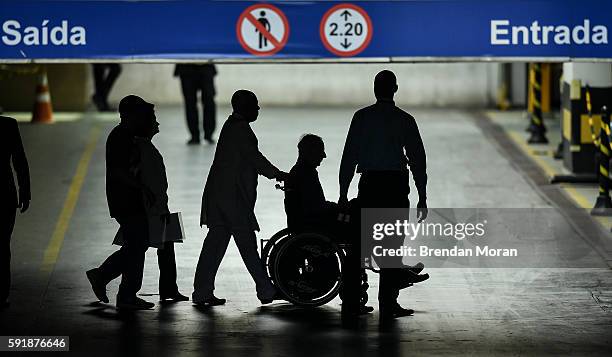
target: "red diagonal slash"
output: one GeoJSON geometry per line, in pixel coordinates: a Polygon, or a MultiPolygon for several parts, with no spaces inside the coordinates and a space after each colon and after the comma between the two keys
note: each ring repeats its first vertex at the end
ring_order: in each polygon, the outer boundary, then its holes
{"type": "Polygon", "coordinates": [[[265,28],[250,12],[245,15],[245,17],[251,24],[255,26],[266,39],[270,41],[275,48],[279,48],[282,47],[281,43],[267,30],[265,28]]]}

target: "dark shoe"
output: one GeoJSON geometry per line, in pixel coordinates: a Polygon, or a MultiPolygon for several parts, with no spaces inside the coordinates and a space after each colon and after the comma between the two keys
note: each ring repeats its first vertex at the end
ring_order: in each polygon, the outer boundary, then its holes
{"type": "Polygon", "coordinates": [[[226,303],[226,299],[222,298],[218,298],[214,296],[210,297],[212,298],[205,299],[201,301],[194,301],[195,306],[196,305],[207,306],[214,306],[223,305],[226,303]]]}
{"type": "Polygon", "coordinates": [[[429,279],[429,275],[426,273],[417,275],[410,272],[409,275],[408,273],[400,283],[399,288],[400,290],[413,285],[414,284],[422,282],[429,279]]]}
{"type": "Polygon", "coordinates": [[[109,303],[108,297],[106,293],[106,284],[102,282],[99,276],[99,273],[97,267],[86,272],[87,277],[91,285],[93,291],[97,298],[101,301],[105,303],[109,303]]]}
{"type": "Polygon", "coordinates": [[[411,271],[413,273],[417,275],[421,273],[424,268],[424,264],[421,262],[420,262],[413,266],[407,266],[407,269],[411,271]]]}
{"type": "Polygon", "coordinates": [[[381,308],[380,313],[380,319],[382,320],[393,319],[401,317],[410,316],[414,314],[414,310],[402,308],[402,307],[398,305],[394,307],[389,309],[383,308],[381,308]]]}
{"type": "Polygon", "coordinates": [[[185,301],[189,301],[189,299],[188,297],[183,295],[179,292],[175,292],[177,293],[167,295],[163,294],[160,294],[160,301],[169,300],[171,300],[175,302],[185,301]]]}
{"type": "Polygon", "coordinates": [[[215,144],[215,140],[213,138],[209,137],[205,137],[204,139],[208,144],[213,145],[215,144]]]}
{"type": "Polygon", "coordinates": [[[371,306],[362,305],[359,309],[359,314],[362,315],[368,314],[373,312],[374,310],[375,309],[371,306]]]}
{"type": "Polygon", "coordinates": [[[187,140],[187,145],[198,145],[200,144],[200,140],[198,139],[193,138],[188,141],[187,140]]]}
{"type": "Polygon", "coordinates": [[[119,297],[117,299],[117,305],[116,305],[118,309],[127,310],[145,310],[152,309],[155,305],[154,303],[148,302],[140,298],[135,297],[128,299],[123,299],[119,297]]]}
{"type": "Polygon", "coordinates": [[[396,318],[401,317],[410,316],[414,314],[414,310],[412,309],[407,309],[400,307],[396,307],[394,311],[393,312],[393,316],[396,318]]]}
{"type": "Polygon", "coordinates": [[[278,293],[276,293],[272,298],[262,299],[260,299],[261,304],[265,305],[268,304],[269,304],[276,300],[285,300],[283,296],[278,293]]]}

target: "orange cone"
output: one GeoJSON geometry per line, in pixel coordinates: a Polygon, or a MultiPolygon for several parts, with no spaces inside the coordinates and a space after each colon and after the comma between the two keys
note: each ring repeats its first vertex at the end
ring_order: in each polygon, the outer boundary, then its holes
{"type": "Polygon", "coordinates": [[[43,71],[39,76],[39,81],[36,87],[36,95],[35,102],[32,114],[32,123],[53,123],[53,115],[50,95],[46,71],[43,71]]]}

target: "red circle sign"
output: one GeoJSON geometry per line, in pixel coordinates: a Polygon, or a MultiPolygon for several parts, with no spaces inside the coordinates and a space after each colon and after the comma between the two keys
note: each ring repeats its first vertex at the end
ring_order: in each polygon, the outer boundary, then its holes
{"type": "Polygon", "coordinates": [[[283,12],[275,6],[268,4],[256,4],[245,9],[239,17],[236,26],[236,31],[239,42],[245,50],[254,55],[261,56],[267,56],[272,55],[278,52],[286,45],[289,35],[289,24],[287,19],[283,12]]]}
{"type": "Polygon", "coordinates": [[[320,24],[320,36],[323,43],[327,50],[339,56],[346,57],[354,56],[362,52],[369,44],[371,40],[373,31],[372,22],[367,12],[360,7],[349,3],[335,5],[324,14],[320,24]]]}

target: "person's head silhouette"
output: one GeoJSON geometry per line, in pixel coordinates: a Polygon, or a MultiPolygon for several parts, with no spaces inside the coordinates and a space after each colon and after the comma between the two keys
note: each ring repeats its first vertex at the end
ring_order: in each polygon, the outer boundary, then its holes
{"type": "Polygon", "coordinates": [[[376,99],[393,99],[395,93],[397,92],[398,88],[397,82],[395,74],[391,71],[387,70],[383,70],[376,75],[374,82],[374,91],[376,99]]]}
{"type": "Polygon", "coordinates": [[[261,11],[260,14],[261,17],[265,17],[266,13],[265,11],[261,11]]]}
{"type": "Polygon", "coordinates": [[[258,100],[256,96],[253,92],[246,90],[242,89],[235,92],[231,99],[231,103],[234,115],[235,113],[242,117],[247,121],[252,122],[257,119],[260,108],[258,104],[258,100]]]}
{"type": "Polygon", "coordinates": [[[312,134],[305,134],[300,140],[298,144],[299,160],[309,165],[316,167],[318,167],[326,156],[323,139],[319,136],[312,134]]]}
{"type": "Polygon", "coordinates": [[[152,123],[156,120],[154,109],[154,105],[135,95],[128,95],[120,101],[118,110],[120,115],[122,125],[123,125],[135,135],[146,137],[146,136],[150,135],[152,123]]]}

